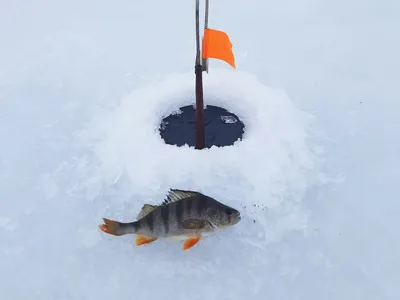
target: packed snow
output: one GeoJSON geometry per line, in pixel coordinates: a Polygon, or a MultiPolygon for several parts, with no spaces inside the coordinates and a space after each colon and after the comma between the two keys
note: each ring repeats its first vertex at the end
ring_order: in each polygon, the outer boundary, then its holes
{"type": "Polygon", "coordinates": [[[263,1],[211,1],[209,27],[227,31],[235,48],[237,71],[216,60],[210,61],[210,74],[204,73],[205,104],[221,106],[236,114],[245,124],[244,138],[231,146],[198,151],[188,146],[180,147],[165,144],[158,132],[161,119],[183,106],[194,103],[194,1],[62,1],[54,2],[39,0],[34,2],[10,1],[0,7],[0,299],[261,299],[328,299],[400,299],[400,251],[398,183],[400,179],[400,95],[397,86],[400,81],[400,34],[400,4],[396,1],[345,1],[325,2],[309,0],[263,1]],[[162,202],[169,188],[197,190],[240,210],[243,216],[239,224],[206,237],[188,251],[182,251],[181,242],[161,240],[136,248],[133,235],[115,237],[98,231],[103,217],[124,221],[133,221],[144,203],[157,204],[162,202]]]}

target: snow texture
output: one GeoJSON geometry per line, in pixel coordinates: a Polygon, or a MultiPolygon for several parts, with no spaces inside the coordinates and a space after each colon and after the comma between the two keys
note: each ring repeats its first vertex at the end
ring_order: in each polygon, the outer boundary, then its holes
{"type": "Polygon", "coordinates": [[[196,151],[192,148],[165,145],[157,130],[162,118],[182,106],[194,103],[194,1],[56,1],[39,0],[31,3],[21,0],[2,3],[0,11],[0,244],[0,299],[239,299],[267,299],[388,300],[400,298],[400,220],[399,182],[400,178],[400,94],[398,90],[400,59],[400,5],[398,1],[344,1],[324,2],[312,0],[260,1],[211,1],[209,26],[227,32],[233,41],[237,71],[217,60],[210,61],[210,74],[204,74],[205,104],[222,106],[236,114],[246,124],[244,139],[233,146],[196,151]],[[114,237],[98,231],[103,217],[125,221],[134,220],[142,205],[161,203],[170,187],[198,190],[240,210],[244,217],[238,225],[206,237],[190,250],[182,251],[180,242],[161,240],[136,248],[133,235],[114,237]]]}

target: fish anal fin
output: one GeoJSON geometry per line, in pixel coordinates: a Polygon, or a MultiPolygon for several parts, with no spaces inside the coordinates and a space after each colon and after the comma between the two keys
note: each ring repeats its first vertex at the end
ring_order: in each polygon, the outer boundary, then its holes
{"type": "Polygon", "coordinates": [[[199,242],[201,238],[200,236],[193,236],[195,237],[190,237],[184,241],[183,248],[183,250],[187,250],[191,248],[199,242]]]}
{"type": "Polygon", "coordinates": [[[183,228],[185,229],[192,230],[201,229],[205,228],[206,224],[206,222],[205,220],[195,219],[188,219],[184,221],[183,222],[183,228]]]}
{"type": "Polygon", "coordinates": [[[139,246],[147,244],[154,242],[154,241],[158,239],[157,238],[145,236],[140,234],[138,234],[136,238],[136,246],[139,246]]]}

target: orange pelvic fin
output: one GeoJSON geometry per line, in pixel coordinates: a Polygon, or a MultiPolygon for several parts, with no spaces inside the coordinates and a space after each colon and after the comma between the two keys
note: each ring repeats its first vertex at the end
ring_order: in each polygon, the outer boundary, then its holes
{"type": "Polygon", "coordinates": [[[184,241],[183,250],[187,250],[189,249],[198,243],[201,237],[200,236],[196,236],[194,237],[190,237],[184,241]]]}
{"type": "Polygon", "coordinates": [[[136,246],[140,246],[146,244],[148,244],[153,242],[158,239],[157,238],[149,237],[142,235],[138,234],[136,238],[136,246]]]}
{"type": "Polygon", "coordinates": [[[122,235],[120,231],[120,223],[116,221],[111,220],[104,218],[103,219],[103,220],[105,224],[99,225],[98,228],[103,232],[113,235],[118,236],[122,235]]]}

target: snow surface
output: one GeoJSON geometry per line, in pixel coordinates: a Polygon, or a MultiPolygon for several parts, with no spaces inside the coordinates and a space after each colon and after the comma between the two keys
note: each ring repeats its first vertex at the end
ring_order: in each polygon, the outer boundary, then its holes
{"type": "Polygon", "coordinates": [[[220,104],[238,115],[246,124],[245,139],[231,147],[210,149],[199,152],[187,147],[176,148],[163,143],[155,130],[162,116],[194,101],[194,1],[35,1],[20,1],[3,1],[0,9],[0,299],[306,299],[400,299],[400,293],[400,207],[398,183],[400,179],[400,94],[397,86],[400,81],[400,2],[395,0],[370,1],[262,0],[211,1],[210,27],[227,31],[234,45],[237,71],[216,60],[210,61],[210,73],[204,76],[206,104],[220,104]],[[207,237],[189,251],[182,251],[180,243],[160,240],[141,248],[133,245],[133,236],[112,237],[97,230],[103,216],[126,221],[134,219],[143,203],[159,204],[170,187],[197,189],[241,210],[244,217],[236,226],[207,237]]]}

